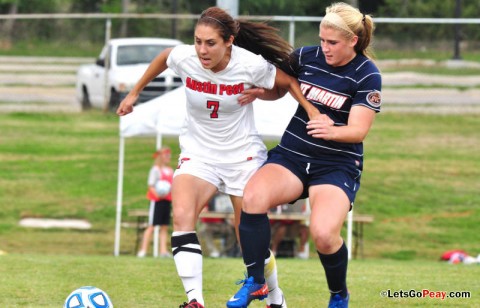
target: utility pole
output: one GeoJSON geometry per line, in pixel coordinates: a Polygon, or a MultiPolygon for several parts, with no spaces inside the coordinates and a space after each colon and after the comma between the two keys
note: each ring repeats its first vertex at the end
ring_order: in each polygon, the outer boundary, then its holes
{"type": "MultiPolygon", "coordinates": [[[[460,24],[455,24],[454,27],[454,54],[453,59],[456,60],[461,60],[460,51],[461,32],[461,28],[460,24]]],[[[461,16],[461,0],[456,0],[455,9],[455,18],[460,18],[461,16]]]]}
{"type": "MultiPolygon", "coordinates": [[[[177,38],[177,20],[176,18],[172,18],[171,25],[171,37],[173,38],[177,38]]],[[[177,0],[173,0],[172,3],[172,9],[171,7],[172,14],[177,14],[178,6],[177,0]]]]}
{"type": "MultiPolygon", "coordinates": [[[[128,33],[128,19],[122,19],[120,29],[120,37],[126,37],[128,33]]],[[[122,0],[121,4],[122,6],[122,13],[126,14],[127,13],[129,12],[130,0],[122,0]]]]}
{"type": "Polygon", "coordinates": [[[221,8],[225,10],[234,18],[238,17],[239,11],[239,5],[238,0],[217,0],[216,5],[221,8]]]}

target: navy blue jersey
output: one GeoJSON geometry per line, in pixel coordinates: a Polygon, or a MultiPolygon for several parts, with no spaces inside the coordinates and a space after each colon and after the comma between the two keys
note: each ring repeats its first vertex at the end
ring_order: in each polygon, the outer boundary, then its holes
{"type": "MultiPolygon", "coordinates": [[[[350,62],[344,66],[334,67],[327,64],[320,46],[301,47],[292,54],[289,73],[298,79],[304,96],[319,109],[321,113],[328,115],[334,121],[336,126],[347,125],[350,111],[353,106],[361,106],[379,112],[381,103],[381,76],[378,69],[373,62],[366,57],[359,54],[350,62]]],[[[363,143],[344,143],[315,138],[307,134],[306,125],[309,119],[304,109],[299,105],[298,109],[288,125],[278,146],[290,152],[295,153],[309,160],[333,161],[355,163],[360,169],[363,164],[363,143]]]]}

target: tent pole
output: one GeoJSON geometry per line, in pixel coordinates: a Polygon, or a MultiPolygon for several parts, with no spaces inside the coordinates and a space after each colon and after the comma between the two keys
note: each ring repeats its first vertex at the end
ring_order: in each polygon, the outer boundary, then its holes
{"type": "Polygon", "coordinates": [[[348,219],[347,224],[347,242],[348,256],[348,260],[351,260],[352,258],[352,243],[353,219],[353,208],[348,212],[347,219],[348,219]]]}
{"type": "MultiPolygon", "coordinates": [[[[159,231],[160,227],[159,226],[155,226],[154,228],[153,245],[153,255],[154,257],[158,257],[159,237],[159,231]]],[[[157,150],[161,148],[162,144],[162,135],[161,133],[157,133],[156,138],[156,148],[157,150]]]]}
{"type": "Polygon", "coordinates": [[[122,208],[123,186],[124,160],[124,153],[125,141],[124,137],[120,136],[119,145],[119,151],[118,174],[117,191],[116,214],[116,220],[115,237],[114,256],[119,256],[120,250],[120,232],[122,213],[122,208]]]}

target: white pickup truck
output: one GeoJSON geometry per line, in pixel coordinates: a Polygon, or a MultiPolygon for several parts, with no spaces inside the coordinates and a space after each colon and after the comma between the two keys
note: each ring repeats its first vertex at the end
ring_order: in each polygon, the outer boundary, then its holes
{"type": "MultiPolygon", "coordinates": [[[[77,70],[76,95],[83,109],[94,108],[107,108],[111,110],[115,110],[121,101],[141,77],[152,60],[164,49],[175,46],[183,42],[174,39],[154,38],[121,38],[117,39],[111,39],[104,47],[95,63],[83,65],[77,70]],[[104,75],[107,70],[107,76],[104,75]]],[[[172,70],[168,69],[148,84],[140,95],[138,102],[143,102],[147,101],[179,86],[182,84],[181,80],[172,70]]]]}

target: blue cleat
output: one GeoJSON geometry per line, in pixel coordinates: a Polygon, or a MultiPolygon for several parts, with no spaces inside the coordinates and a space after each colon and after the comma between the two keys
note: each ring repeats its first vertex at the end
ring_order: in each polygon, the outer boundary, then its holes
{"type": "Polygon", "coordinates": [[[240,280],[237,284],[243,283],[242,288],[233,296],[229,299],[226,305],[229,308],[245,308],[249,305],[251,301],[256,299],[261,300],[265,299],[268,295],[268,288],[266,283],[260,284],[255,283],[253,277],[248,277],[250,278],[244,280],[240,280]]]}
{"type": "Polygon", "coordinates": [[[346,298],[341,297],[339,294],[336,294],[336,295],[330,298],[330,302],[329,303],[328,308],[348,308],[349,298],[349,293],[346,298]]]}

